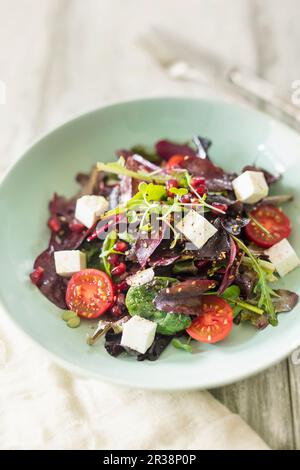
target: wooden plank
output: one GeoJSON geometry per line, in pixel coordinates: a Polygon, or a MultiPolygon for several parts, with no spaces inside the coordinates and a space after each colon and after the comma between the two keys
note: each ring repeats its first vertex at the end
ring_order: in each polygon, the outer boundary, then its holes
{"type": "Polygon", "coordinates": [[[276,449],[294,449],[293,424],[293,418],[290,403],[289,376],[287,361],[283,361],[275,366],[253,377],[231,385],[217,389],[211,390],[212,394],[228,407],[232,411],[240,414],[243,419],[260,435],[271,448],[276,449]]]}
{"type": "Polygon", "coordinates": [[[295,449],[300,449],[300,389],[300,364],[294,365],[290,357],[288,364],[289,375],[290,385],[290,389],[292,409],[292,413],[294,433],[295,449]]]}

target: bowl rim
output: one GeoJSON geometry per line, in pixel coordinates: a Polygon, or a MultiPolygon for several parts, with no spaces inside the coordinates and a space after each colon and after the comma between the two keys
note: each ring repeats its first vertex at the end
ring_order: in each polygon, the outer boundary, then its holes
{"type": "MultiPolygon", "coordinates": [[[[14,317],[10,315],[10,309],[6,304],[4,299],[0,297],[0,304],[6,317],[17,329],[22,334],[41,349],[48,354],[49,357],[65,369],[81,377],[88,378],[93,378],[108,383],[121,386],[133,388],[138,388],[146,390],[174,391],[197,390],[224,386],[244,379],[257,374],[284,359],[288,357],[300,344],[289,344],[284,351],[275,350],[272,357],[268,357],[258,365],[248,364],[247,371],[231,372],[226,379],[202,380],[200,384],[195,383],[191,384],[182,384],[178,381],[177,383],[170,386],[163,384],[153,386],[149,384],[142,383],[137,379],[130,378],[130,380],[114,378],[100,372],[95,372],[77,365],[53,352],[46,347],[29,333],[23,329],[14,317]]],[[[121,100],[111,103],[80,113],[68,120],[62,123],[52,127],[34,139],[21,155],[12,162],[3,173],[0,179],[0,192],[6,180],[17,165],[30,154],[30,152],[46,138],[58,131],[68,127],[80,120],[97,113],[97,112],[133,104],[146,104],[150,102],[158,102],[185,101],[196,102],[216,106],[221,106],[249,113],[256,117],[260,117],[279,126],[292,135],[297,136],[296,131],[285,123],[278,120],[264,112],[256,109],[248,104],[244,103],[238,103],[233,100],[224,98],[216,99],[197,97],[190,95],[170,95],[163,96],[145,97],[127,100],[121,100]]]]}

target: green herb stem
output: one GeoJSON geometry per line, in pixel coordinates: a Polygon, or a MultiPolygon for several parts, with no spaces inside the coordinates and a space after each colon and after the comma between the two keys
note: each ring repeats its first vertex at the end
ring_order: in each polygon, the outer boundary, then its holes
{"type": "Polygon", "coordinates": [[[259,287],[260,291],[260,298],[258,303],[258,307],[265,307],[266,312],[269,316],[269,320],[272,325],[275,326],[279,323],[278,322],[273,303],[271,297],[273,295],[273,291],[268,285],[266,279],[266,274],[260,265],[258,261],[251,252],[245,244],[239,239],[233,235],[231,236],[241,249],[245,252],[252,262],[253,269],[257,273],[258,277],[258,283],[257,287],[259,287]]]}
{"type": "Polygon", "coordinates": [[[264,313],[264,310],[253,305],[249,303],[239,300],[229,298],[226,299],[229,303],[233,303],[241,307],[254,312],[255,313],[261,315],[264,313]]]}

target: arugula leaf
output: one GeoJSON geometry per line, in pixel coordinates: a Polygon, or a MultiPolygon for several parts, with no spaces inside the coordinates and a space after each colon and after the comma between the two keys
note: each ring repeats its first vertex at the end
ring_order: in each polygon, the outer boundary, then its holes
{"type": "Polygon", "coordinates": [[[193,350],[191,345],[187,342],[184,342],[177,338],[173,338],[173,339],[171,342],[172,345],[177,349],[181,349],[187,352],[192,353],[193,350]]]}
{"type": "Polygon", "coordinates": [[[240,299],[240,288],[236,285],[231,285],[225,290],[221,296],[223,298],[230,304],[233,310],[233,314],[234,318],[239,314],[241,310],[245,309],[255,313],[261,316],[264,312],[264,310],[248,302],[246,302],[240,299]]]}
{"type": "Polygon", "coordinates": [[[240,288],[236,285],[231,285],[223,292],[222,297],[225,299],[229,299],[234,300],[239,298],[240,294],[240,288]]]}
{"type": "Polygon", "coordinates": [[[252,266],[253,270],[257,273],[258,277],[258,282],[254,290],[254,292],[259,294],[258,308],[263,308],[268,315],[270,324],[274,326],[278,325],[278,320],[275,311],[271,296],[276,296],[276,294],[267,283],[267,278],[266,273],[261,266],[256,258],[242,241],[236,237],[232,235],[232,237],[236,242],[241,249],[245,252],[252,262],[252,266]]]}

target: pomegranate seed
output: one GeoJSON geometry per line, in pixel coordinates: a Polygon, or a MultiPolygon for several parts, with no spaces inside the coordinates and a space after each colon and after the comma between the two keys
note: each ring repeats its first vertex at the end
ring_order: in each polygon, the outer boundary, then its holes
{"type": "Polygon", "coordinates": [[[171,191],[170,192],[171,188],[177,188],[178,186],[178,181],[175,179],[169,179],[166,183],[166,187],[167,193],[169,197],[173,197],[175,196],[171,191]]]}
{"type": "Polygon", "coordinates": [[[200,196],[203,196],[207,191],[207,189],[205,185],[201,184],[199,185],[195,188],[195,189],[200,196]]]}
{"type": "MultiPolygon", "coordinates": [[[[212,203],[212,206],[224,212],[226,212],[228,208],[229,207],[225,204],[217,203],[212,203]]],[[[212,213],[219,216],[220,212],[212,210],[212,213]]]]}
{"type": "Polygon", "coordinates": [[[191,185],[196,189],[199,185],[205,185],[205,178],[201,177],[193,177],[191,181],[191,185]]]}
{"type": "Polygon", "coordinates": [[[118,241],[114,246],[114,249],[117,251],[121,252],[125,252],[128,248],[128,244],[126,242],[122,241],[118,241]]]}
{"type": "Polygon", "coordinates": [[[107,259],[110,265],[115,267],[119,265],[120,263],[118,254],[110,254],[107,259]]]}
{"type": "Polygon", "coordinates": [[[79,233],[83,231],[85,228],[85,226],[79,222],[75,221],[70,222],[69,225],[69,229],[73,232],[79,233]]]}
{"type": "Polygon", "coordinates": [[[185,204],[186,204],[190,203],[191,199],[191,195],[192,194],[188,193],[185,195],[181,196],[180,201],[185,204]]]}
{"type": "Polygon", "coordinates": [[[114,276],[119,276],[124,273],[125,273],[126,269],[126,267],[125,263],[120,263],[112,269],[111,274],[114,276]]]}
{"type": "Polygon", "coordinates": [[[30,278],[33,284],[38,286],[41,282],[44,274],[44,270],[42,267],[38,267],[30,274],[30,278]]]}
{"type": "Polygon", "coordinates": [[[48,220],[48,226],[52,232],[56,233],[60,231],[61,227],[61,224],[58,218],[54,216],[48,220]]]}
{"type": "Polygon", "coordinates": [[[129,286],[125,280],[115,285],[117,292],[121,292],[126,291],[128,290],[129,286]]]}
{"type": "Polygon", "coordinates": [[[111,312],[113,316],[117,316],[117,317],[121,316],[122,312],[121,308],[117,305],[113,305],[111,309],[111,312]]]}

